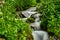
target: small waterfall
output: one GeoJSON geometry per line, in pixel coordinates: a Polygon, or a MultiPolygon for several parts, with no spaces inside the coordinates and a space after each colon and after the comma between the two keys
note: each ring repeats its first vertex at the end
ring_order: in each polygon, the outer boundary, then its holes
{"type": "Polygon", "coordinates": [[[32,30],[40,30],[40,20],[39,19],[41,18],[37,17],[41,15],[40,14],[36,14],[32,16],[35,18],[35,22],[30,24],[30,27],[35,29],[32,30]]]}
{"type": "Polygon", "coordinates": [[[35,11],[37,7],[33,7],[26,10],[27,11],[22,11],[22,14],[27,18],[22,18],[23,21],[25,21],[29,18],[30,18],[33,13],[33,17],[35,18],[35,22],[30,24],[30,28],[32,29],[32,33],[34,40],[49,40],[48,37],[48,33],[44,31],[40,30],[40,22],[41,24],[40,18],[41,14],[37,12],[35,12],[35,11]]]}
{"type": "Polygon", "coordinates": [[[43,31],[39,30],[41,31],[32,31],[32,34],[34,38],[34,40],[49,40],[48,37],[48,36],[47,32],[43,31]]]}
{"type": "Polygon", "coordinates": [[[35,28],[34,29],[32,32],[32,34],[34,38],[34,40],[49,40],[48,37],[48,33],[44,31],[40,30],[40,20],[39,16],[42,16],[40,14],[36,14],[32,16],[36,17],[35,18],[35,22],[31,24],[31,28],[35,28]]]}

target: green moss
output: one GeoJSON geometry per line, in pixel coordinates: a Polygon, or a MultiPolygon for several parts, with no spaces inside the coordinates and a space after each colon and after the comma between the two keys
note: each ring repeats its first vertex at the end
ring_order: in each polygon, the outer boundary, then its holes
{"type": "Polygon", "coordinates": [[[35,20],[32,18],[28,18],[26,22],[29,23],[33,23],[35,20]]]}

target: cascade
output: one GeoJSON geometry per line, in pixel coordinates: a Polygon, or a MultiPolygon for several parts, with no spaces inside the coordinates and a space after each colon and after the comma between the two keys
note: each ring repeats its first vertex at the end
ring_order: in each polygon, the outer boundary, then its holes
{"type": "Polygon", "coordinates": [[[43,15],[37,12],[35,12],[35,11],[37,7],[32,7],[24,11],[22,11],[22,15],[24,15],[26,17],[21,19],[24,21],[25,21],[29,18],[30,18],[32,14],[35,19],[35,22],[31,23],[30,26],[30,27],[32,31],[32,33],[34,40],[49,40],[48,35],[49,34],[45,31],[42,31],[40,27],[41,19],[40,21],[40,16],[41,16],[43,15]]]}

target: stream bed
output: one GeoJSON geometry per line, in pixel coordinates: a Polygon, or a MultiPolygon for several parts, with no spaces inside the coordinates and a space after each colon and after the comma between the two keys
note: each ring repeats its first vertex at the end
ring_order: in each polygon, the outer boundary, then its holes
{"type": "MultiPolygon", "coordinates": [[[[32,33],[34,40],[50,40],[49,37],[48,32],[41,30],[40,23],[41,25],[41,19],[40,21],[41,17],[39,17],[43,15],[37,12],[36,11],[37,7],[32,7],[26,10],[21,12],[24,17],[22,17],[22,20],[26,22],[26,20],[32,16],[33,16],[34,20],[34,22],[32,23],[30,23],[30,27],[32,31],[32,33]]],[[[53,40],[55,40],[54,38],[53,40]]]]}

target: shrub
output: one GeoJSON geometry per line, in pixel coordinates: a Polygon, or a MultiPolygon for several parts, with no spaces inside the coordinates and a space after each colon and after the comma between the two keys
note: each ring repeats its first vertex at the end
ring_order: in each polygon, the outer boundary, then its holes
{"type": "Polygon", "coordinates": [[[15,0],[16,4],[16,6],[17,10],[21,10],[26,9],[29,7],[37,5],[36,4],[36,0],[15,0]]]}
{"type": "Polygon", "coordinates": [[[49,0],[51,1],[47,0],[43,1],[45,0],[41,0],[39,12],[43,14],[42,21],[41,25],[44,27],[47,27],[47,31],[50,32],[54,33],[55,35],[60,36],[60,0],[49,0]]]}
{"type": "Polygon", "coordinates": [[[11,0],[6,0],[6,2],[3,8],[0,8],[1,9],[0,12],[0,33],[1,35],[0,36],[3,35],[8,39],[5,40],[26,40],[26,36],[29,35],[30,35],[29,37],[31,37],[31,32],[31,31],[28,24],[24,22],[20,19],[16,20],[15,16],[17,16],[15,14],[16,10],[15,6],[15,2],[11,0]]]}

